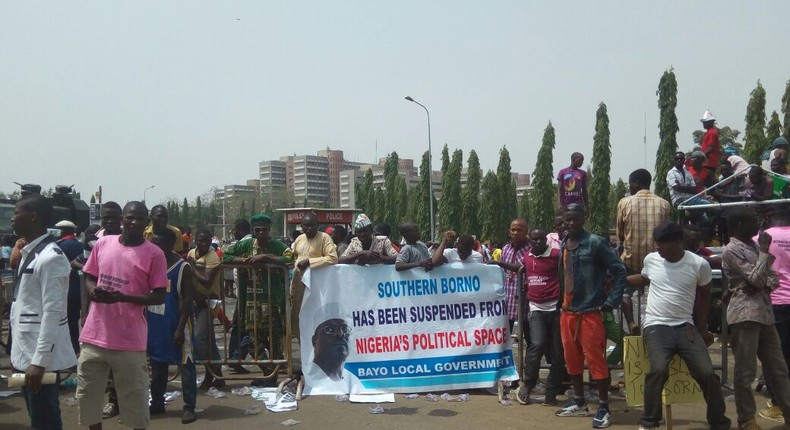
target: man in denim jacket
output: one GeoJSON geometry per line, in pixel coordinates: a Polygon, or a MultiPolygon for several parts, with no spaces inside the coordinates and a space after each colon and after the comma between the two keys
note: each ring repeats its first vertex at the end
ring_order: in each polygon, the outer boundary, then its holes
{"type": "Polygon", "coordinates": [[[626,268],[610,248],[606,239],[592,234],[584,229],[585,213],[581,205],[572,204],[567,207],[564,217],[568,233],[562,244],[559,270],[562,293],[562,312],[560,320],[560,329],[567,369],[573,384],[574,396],[565,408],[557,411],[556,416],[589,416],[589,411],[585,402],[583,390],[583,373],[585,359],[592,379],[596,380],[599,393],[599,407],[593,421],[593,428],[605,428],[611,424],[608,402],[609,371],[605,357],[606,336],[601,313],[610,311],[620,304],[626,282],[626,268]],[[612,288],[608,297],[604,291],[604,281],[607,271],[612,275],[612,288]]]}

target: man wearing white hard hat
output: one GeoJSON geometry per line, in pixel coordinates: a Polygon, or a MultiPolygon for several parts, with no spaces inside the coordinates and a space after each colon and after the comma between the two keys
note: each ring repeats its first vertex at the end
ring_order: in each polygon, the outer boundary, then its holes
{"type": "MultiPolygon", "coordinates": [[[[75,352],[78,353],[80,349],[79,344],[79,322],[81,307],[81,284],[79,272],[76,268],[72,266],[69,278],[69,286],[67,300],[67,309],[68,323],[72,346],[75,352]]],[[[54,226],[61,231],[60,238],[57,242],[57,246],[62,250],[69,262],[73,261],[80,257],[83,253],[83,245],[76,237],[76,225],[72,222],[68,220],[61,220],[54,226]]]]}
{"type": "Polygon", "coordinates": [[[701,145],[701,149],[705,154],[706,159],[704,162],[703,166],[711,171],[711,176],[715,178],[715,171],[718,169],[720,160],[720,146],[718,129],[715,125],[716,117],[707,109],[700,120],[703,126],[706,131],[702,139],[701,145]]]}

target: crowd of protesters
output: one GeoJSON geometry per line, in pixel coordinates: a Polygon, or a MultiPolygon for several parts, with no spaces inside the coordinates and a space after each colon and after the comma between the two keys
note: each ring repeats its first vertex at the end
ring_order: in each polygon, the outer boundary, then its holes
{"type": "MultiPolygon", "coordinates": [[[[605,429],[613,422],[608,400],[611,368],[622,360],[622,335],[642,335],[652,367],[645,379],[645,403],[639,429],[657,428],[662,419],[661,391],[669,376],[668,363],[676,353],[684,360],[707,402],[707,422],[714,429],[730,428],[720,384],[707,350],[714,340],[707,327],[711,296],[712,269],[722,269],[729,282],[725,298],[735,360],[735,400],[738,429],[758,429],[755,414],[790,424],[790,381],[787,364],[790,346],[790,212],[783,199],[788,198],[787,141],[780,137],[772,144],[763,166],[749,166],[733,147],[720,148],[714,115],[706,111],[701,120],[706,131],[699,148],[677,153],[666,178],[670,202],[649,191],[653,176],[641,168],[629,175],[629,193],[617,205],[616,234],[618,246],[584,229],[589,212],[588,179],[580,152],[571,154],[571,164],[557,174],[558,203],[553,226],[532,226],[521,217],[510,222],[509,242],[501,247],[468,234],[445,231],[438,243],[422,243],[417,224],[406,221],[397,227],[403,243],[392,242],[390,225],[373,223],[364,213],[356,216],[352,232],[340,224],[321,231],[316,215],[307,213],[291,244],[270,237],[272,219],[263,213],[233,223],[233,241],[223,247],[210,231],[169,226],[166,208],[132,200],[123,207],[110,201],[101,207],[101,226],[91,226],[78,238],[75,224],[60,219],[58,241],[47,230],[54,217],[51,204],[39,194],[26,195],[17,202],[12,222],[19,241],[4,240],[2,258],[16,273],[9,344],[12,367],[26,376],[23,392],[33,428],[61,428],[57,384],[42,383],[44,373],[78,368],[79,424],[97,430],[105,417],[119,415],[123,424],[136,429],[148,428],[150,416],[165,412],[165,394],[169,365],[179,366],[183,389],[183,424],[194,422],[197,390],[225,386],[214,320],[230,332],[229,370],[245,374],[244,359],[282,359],[289,349],[299,354],[298,333],[304,271],[336,264],[393,264],[396,271],[429,270],[448,263],[497,265],[504,270],[504,291],[511,332],[521,311],[525,327],[518,327],[527,341],[524,372],[514,394],[520,404],[531,404],[543,358],[550,364],[543,405],[554,406],[569,381],[572,391],[567,404],[555,414],[560,417],[593,416],[592,427],[605,429]],[[751,389],[760,359],[771,397],[767,408],[758,410],[751,389]],[[585,368],[597,387],[598,406],[591,413],[583,391],[585,368]],[[239,267],[261,270],[273,266],[293,270],[290,277],[276,273],[252,275],[239,267]],[[285,339],[285,308],[290,298],[294,339],[285,339]],[[229,319],[218,305],[228,296],[236,298],[236,308],[229,319]],[[632,296],[647,294],[646,308],[635,317],[632,296]],[[200,387],[197,382],[196,361],[211,361],[200,387]],[[700,244],[725,244],[720,257],[700,244]],[[618,323],[612,311],[620,306],[626,325],[618,323]],[[526,307],[519,306],[519,294],[524,294],[526,307]],[[607,339],[615,346],[607,357],[607,339]]],[[[264,384],[277,380],[276,372],[258,380],[264,384]]],[[[513,386],[497,384],[500,398],[513,386]]]]}

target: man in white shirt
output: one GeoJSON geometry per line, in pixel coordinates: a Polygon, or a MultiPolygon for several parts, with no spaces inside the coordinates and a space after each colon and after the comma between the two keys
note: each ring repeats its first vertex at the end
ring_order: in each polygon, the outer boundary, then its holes
{"type": "Polygon", "coordinates": [[[473,250],[474,244],[474,238],[469,235],[461,235],[455,244],[456,248],[447,248],[448,245],[453,243],[457,234],[453,231],[447,231],[444,235],[443,239],[439,246],[434,253],[432,259],[433,266],[437,267],[443,264],[459,262],[464,263],[483,263],[482,255],[478,252],[473,250]]]}
{"type": "Polygon", "coordinates": [[[58,397],[58,384],[41,384],[45,372],[54,372],[71,368],[77,364],[77,358],[71,344],[67,321],[67,297],[69,285],[70,263],[47,231],[53,211],[51,204],[40,194],[31,194],[17,201],[12,222],[15,232],[26,240],[27,245],[21,249],[22,256],[10,316],[10,323],[12,335],[11,364],[15,372],[25,372],[25,383],[22,390],[33,428],[61,429],[62,425],[58,397]]]}
{"type": "Polygon", "coordinates": [[[666,182],[669,189],[671,204],[675,207],[691,198],[685,205],[694,205],[709,204],[709,201],[701,197],[691,197],[698,193],[694,178],[685,166],[685,153],[679,151],[675,154],[673,167],[667,173],[666,182]]]}
{"type": "Polygon", "coordinates": [[[725,405],[718,376],[714,372],[707,346],[713,344],[713,336],[707,329],[708,307],[710,299],[711,268],[706,260],[684,249],[682,228],[677,224],[665,222],[653,229],[653,235],[658,251],[648,254],[645,258],[642,273],[627,277],[629,286],[636,287],[649,286],[650,290],[643,325],[643,338],[650,362],[650,370],[646,375],[644,393],[644,411],[640,421],[639,429],[657,429],[662,418],[662,390],[669,377],[669,362],[676,353],[684,360],[691,374],[700,386],[707,405],[707,417],[711,430],[730,429],[731,421],[725,415],[725,405]]]}

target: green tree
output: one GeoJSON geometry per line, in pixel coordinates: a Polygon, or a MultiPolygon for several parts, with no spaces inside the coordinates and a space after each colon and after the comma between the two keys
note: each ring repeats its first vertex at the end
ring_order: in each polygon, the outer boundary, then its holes
{"type": "Polygon", "coordinates": [[[767,149],[768,145],[765,135],[766,115],[765,111],[766,101],[766,92],[758,79],[757,85],[752,92],[747,108],[745,119],[746,123],[744,141],[745,150],[744,157],[749,163],[754,163],[759,164],[762,153],[767,149]]]}
{"type": "Polygon", "coordinates": [[[530,226],[539,227],[546,229],[550,231],[553,224],[553,219],[556,201],[555,194],[556,188],[554,184],[553,165],[553,151],[555,148],[555,130],[550,120],[548,124],[545,128],[541,146],[538,152],[536,166],[533,175],[532,182],[533,188],[529,197],[529,207],[530,211],[529,218],[530,226]]]}
{"type": "Polygon", "coordinates": [[[770,145],[775,139],[782,135],[782,124],[776,111],[773,111],[770,119],[766,127],[766,143],[770,145]]]}
{"type": "Polygon", "coordinates": [[[611,190],[608,201],[609,206],[610,210],[610,222],[609,229],[616,228],[616,219],[617,213],[616,213],[618,202],[624,197],[628,190],[626,184],[620,177],[615,185],[611,190]]]}
{"type": "Polygon", "coordinates": [[[788,80],[786,84],[786,88],[782,98],[781,110],[784,115],[783,126],[784,132],[784,136],[788,139],[790,139],[790,80],[788,80]]]}
{"type": "Polygon", "coordinates": [[[479,160],[475,150],[471,150],[467,162],[467,175],[466,184],[463,190],[462,225],[461,230],[467,234],[480,235],[480,227],[478,217],[478,213],[480,202],[480,185],[482,177],[479,160]]]}
{"type": "Polygon", "coordinates": [[[677,118],[675,111],[677,104],[677,83],[674,71],[671,67],[662,76],[656,93],[658,97],[658,106],[660,114],[659,125],[659,133],[660,141],[656,155],[654,185],[654,193],[669,201],[669,192],[666,181],[666,176],[673,163],[674,155],[678,147],[676,137],[679,130],[677,118]]]}
{"type": "Polygon", "coordinates": [[[611,151],[608,113],[605,103],[601,102],[596,114],[596,130],[594,138],[592,163],[593,162],[592,172],[589,190],[590,212],[588,224],[590,232],[606,238],[609,238],[609,197],[611,185],[610,179],[611,159],[611,151]]]}
{"type": "Polygon", "coordinates": [[[251,201],[250,209],[251,215],[254,215],[260,213],[258,209],[257,200],[256,196],[255,198],[254,196],[251,201]]]}
{"type": "Polygon", "coordinates": [[[529,194],[528,190],[525,190],[520,200],[519,201],[518,216],[527,220],[530,222],[530,209],[529,194]]]}
{"type": "Polygon", "coordinates": [[[518,209],[516,186],[512,176],[511,161],[508,151],[504,145],[500,150],[500,156],[496,174],[501,190],[500,196],[502,205],[498,214],[498,236],[505,240],[508,236],[510,222],[517,217],[518,209]]]}
{"type": "Polygon", "coordinates": [[[180,206],[174,201],[168,202],[169,208],[166,206],[168,210],[168,222],[172,225],[183,225],[184,221],[182,215],[180,206]]]}
{"type": "Polygon", "coordinates": [[[358,189],[356,200],[356,206],[365,213],[369,215],[369,212],[374,211],[375,199],[373,183],[373,174],[372,169],[369,168],[365,173],[363,180],[358,189]]]}
{"type": "MultiPolygon", "coordinates": [[[[96,203],[96,200],[95,195],[91,195],[90,202],[88,203],[92,204],[96,203]]],[[[4,196],[3,198],[5,198],[4,196]]]]}
{"type": "Polygon", "coordinates": [[[386,194],[384,190],[379,186],[375,187],[374,196],[373,213],[371,216],[369,213],[371,220],[375,220],[376,223],[383,221],[383,216],[386,206],[386,194]]]}
{"type": "Polygon", "coordinates": [[[195,227],[204,227],[206,223],[204,217],[204,209],[202,203],[201,197],[197,195],[195,202],[195,206],[194,223],[195,227]]]}
{"type": "Polygon", "coordinates": [[[396,187],[399,178],[398,169],[399,158],[397,153],[393,151],[387,157],[384,168],[384,187],[385,191],[384,196],[385,204],[382,212],[378,218],[392,227],[392,231],[396,231],[397,226],[400,221],[400,216],[401,208],[398,207],[399,203],[396,187]]]}
{"type": "Polygon", "coordinates": [[[495,214],[501,210],[501,202],[499,184],[496,174],[493,171],[489,170],[484,177],[481,186],[482,195],[478,215],[480,221],[481,231],[481,240],[491,240],[498,243],[502,243],[503,238],[497,236],[498,225],[496,223],[495,214]]]}
{"type": "Polygon", "coordinates": [[[187,199],[186,196],[183,200],[182,208],[181,213],[181,222],[177,225],[187,226],[185,225],[190,225],[191,221],[191,216],[189,204],[187,199]]]}
{"type": "MultiPolygon", "coordinates": [[[[431,173],[429,166],[429,151],[423,153],[419,171],[420,175],[420,179],[418,183],[410,192],[407,219],[417,223],[420,229],[423,240],[435,240],[429,236],[431,230],[430,221],[430,203],[432,182],[431,173]]],[[[434,208],[437,207],[435,199],[434,200],[434,208]]]]}
{"type": "Polygon", "coordinates": [[[442,178],[442,195],[440,200],[439,223],[441,232],[449,230],[460,231],[461,227],[462,205],[460,180],[461,179],[463,151],[457,148],[454,152],[450,163],[446,172],[442,178]]]}
{"type": "Polygon", "coordinates": [[[246,201],[242,199],[238,212],[238,218],[245,219],[249,219],[250,215],[247,210],[246,205],[246,201]]]}
{"type": "Polygon", "coordinates": [[[441,155],[441,169],[442,175],[444,175],[449,167],[450,163],[450,158],[448,145],[445,143],[442,150],[441,155]]]}
{"type": "Polygon", "coordinates": [[[218,220],[217,205],[215,201],[211,200],[207,208],[206,219],[206,224],[218,224],[218,220]]]}
{"type": "Polygon", "coordinates": [[[395,187],[394,193],[396,203],[395,207],[396,213],[395,221],[392,225],[393,239],[399,241],[401,237],[399,229],[399,224],[405,219],[407,206],[408,206],[408,188],[404,177],[398,175],[395,187]]]}

